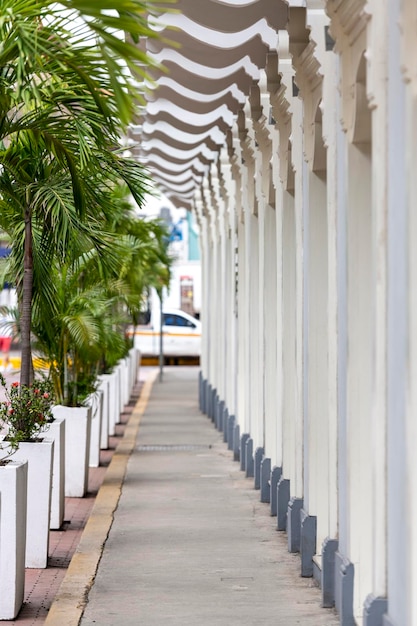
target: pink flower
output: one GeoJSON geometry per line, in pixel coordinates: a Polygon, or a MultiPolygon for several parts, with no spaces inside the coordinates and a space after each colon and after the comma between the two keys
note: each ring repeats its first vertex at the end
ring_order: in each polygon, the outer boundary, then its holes
{"type": "Polygon", "coordinates": [[[19,387],[19,382],[16,381],[12,383],[11,386],[12,387],[17,388],[15,387],[19,387]]]}
{"type": "Polygon", "coordinates": [[[43,398],[47,399],[48,397],[49,399],[49,393],[45,392],[43,395],[43,398]]]}

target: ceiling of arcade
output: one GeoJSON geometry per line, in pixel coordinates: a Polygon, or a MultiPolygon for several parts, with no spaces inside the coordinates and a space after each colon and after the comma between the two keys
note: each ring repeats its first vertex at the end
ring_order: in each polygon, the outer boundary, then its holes
{"type": "MultiPolygon", "coordinates": [[[[158,186],[177,206],[192,207],[195,194],[211,164],[217,160],[220,149],[228,142],[228,134],[245,105],[253,83],[259,81],[261,72],[267,64],[268,52],[277,50],[278,31],[287,27],[290,10],[286,0],[177,0],[175,12],[163,13],[154,29],[160,30],[160,39],[146,41],[148,52],[166,69],[153,72],[154,85],[146,96],[146,103],[130,136],[135,141],[137,157],[146,164],[158,186]]],[[[300,6],[300,0],[291,0],[290,4],[300,6]]]]}

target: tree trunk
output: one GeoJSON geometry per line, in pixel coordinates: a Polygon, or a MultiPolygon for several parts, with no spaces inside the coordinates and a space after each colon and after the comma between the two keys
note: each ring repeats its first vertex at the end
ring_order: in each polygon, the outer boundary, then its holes
{"type": "Polygon", "coordinates": [[[20,381],[21,385],[29,386],[32,381],[33,373],[31,343],[31,321],[32,303],[33,281],[33,258],[32,231],[31,210],[28,206],[25,211],[25,226],[24,249],[24,269],[22,289],[21,328],[21,370],[20,381]]]}

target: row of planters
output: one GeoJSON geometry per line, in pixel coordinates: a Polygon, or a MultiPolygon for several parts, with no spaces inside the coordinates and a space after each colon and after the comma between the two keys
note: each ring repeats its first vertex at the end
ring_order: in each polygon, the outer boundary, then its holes
{"type": "MultiPolygon", "coordinates": [[[[89,467],[98,466],[100,449],[108,448],[109,437],[114,431],[124,407],[128,402],[139,371],[139,352],[133,348],[116,365],[111,373],[102,375],[98,378],[95,391],[86,398],[83,406],[71,407],[54,404],[49,380],[37,379],[31,388],[21,391],[19,383],[13,383],[6,393],[7,398],[0,407],[4,427],[9,430],[9,436],[3,432],[2,448],[4,454],[10,454],[9,459],[4,459],[0,471],[0,620],[14,619],[20,610],[24,597],[25,568],[43,568],[47,566],[50,529],[59,529],[63,523],[65,497],[82,497],[87,493],[89,467]],[[16,442],[16,428],[23,426],[17,423],[19,419],[32,420],[32,440],[16,442]]],[[[2,377],[2,385],[7,385],[2,377]]]]}
{"type": "MultiPolygon", "coordinates": [[[[5,441],[1,467],[0,518],[0,618],[13,619],[22,601],[23,556],[28,566],[45,566],[47,552],[43,532],[50,522],[47,510],[50,497],[59,503],[51,523],[60,525],[62,482],[54,486],[63,467],[60,452],[66,451],[64,493],[83,496],[87,479],[80,465],[70,469],[70,451],[76,451],[85,459],[89,453],[81,451],[113,431],[112,418],[118,414],[109,405],[122,407],[124,386],[109,383],[112,376],[124,379],[133,357],[126,342],[126,330],[138,322],[144,291],[152,285],[160,290],[170,282],[166,227],[138,219],[136,209],[143,204],[150,182],[147,174],[126,148],[129,123],[138,123],[138,111],[151,62],[138,44],[142,37],[153,36],[147,24],[171,0],[120,0],[112,11],[96,0],[1,0],[0,45],[0,238],[8,239],[11,255],[0,263],[0,281],[16,288],[18,303],[14,316],[21,346],[20,382],[7,390],[9,404],[1,404],[5,441]],[[60,425],[59,414],[73,408],[77,415],[90,407],[95,417],[81,436],[77,417],[65,417],[65,426],[60,425]],[[39,468],[17,461],[28,457],[29,442],[41,435],[44,441],[33,446],[44,457],[39,468]],[[98,397],[105,398],[108,388],[108,419],[97,427],[98,397]],[[34,373],[32,352],[45,359],[45,381],[34,373]],[[50,496],[48,472],[54,463],[54,482],[50,496]],[[33,539],[21,540],[26,518],[28,532],[33,533],[33,539]],[[27,488],[35,497],[16,496],[27,488]],[[11,529],[13,537],[5,540],[5,529],[11,529]],[[6,522],[6,510],[14,511],[6,522]],[[69,441],[75,431],[75,444],[69,441]],[[55,414],[57,419],[47,428],[55,414]]],[[[97,463],[97,449],[91,453],[91,461],[97,463]]]]}

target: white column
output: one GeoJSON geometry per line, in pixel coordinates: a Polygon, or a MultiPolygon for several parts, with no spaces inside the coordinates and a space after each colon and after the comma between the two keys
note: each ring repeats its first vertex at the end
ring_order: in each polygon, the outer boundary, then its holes
{"type": "MultiPolygon", "coordinates": [[[[397,84],[399,90],[396,110],[392,111],[392,116],[399,115],[398,130],[400,134],[394,147],[405,170],[406,218],[406,233],[401,231],[403,215],[399,214],[398,229],[397,262],[401,263],[400,249],[401,235],[405,235],[406,264],[405,274],[408,303],[406,315],[400,313],[397,331],[398,348],[406,349],[408,370],[405,374],[406,388],[406,416],[404,432],[402,420],[398,421],[396,434],[391,431],[392,438],[390,454],[390,487],[392,496],[396,495],[396,504],[402,506],[403,518],[390,511],[390,521],[392,525],[390,553],[391,558],[390,567],[390,596],[393,600],[391,616],[399,623],[417,624],[417,599],[415,591],[417,582],[417,535],[415,524],[417,513],[417,468],[415,443],[417,439],[417,330],[416,326],[417,302],[417,252],[416,248],[417,222],[416,207],[417,193],[417,62],[415,53],[417,8],[416,3],[411,0],[403,0],[400,29],[403,34],[401,64],[406,82],[405,94],[405,127],[402,123],[404,112],[401,99],[402,86],[397,84]],[[407,334],[408,346],[404,346],[403,323],[407,323],[407,334]],[[393,534],[396,528],[401,535],[402,545],[393,534]],[[402,457],[405,442],[407,452],[405,464],[402,457]],[[399,154],[402,140],[406,151],[399,154]],[[406,490],[404,494],[404,476],[406,476],[406,490]]],[[[401,381],[397,377],[398,392],[396,404],[391,398],[391,408],[400,418],[401,402],[401,381]]],[[[401,288],[401,282],[395,282],[397,289],[401,288]]],[[[399,188],[399,201],[403,193],[399,188]]],[[[402,183],[400,174],[398,184],[402,183]]]]}
{"type": "Polygon", "coordinates": [[[373,237],[372,246],[375,270],[373,338],[373,405],[371,419],[372,442],[371,453],[373,462],[372,473],[372,517],[371,521],[373,542],[371,562],[372,572],[372,588],[367,590],[377,597],[386,597],[387,587],[386,583],[387,535],[386,475],[387,469],[386,456],[387,416],[387,239],[387,213],[388,181],[391,175],[387,165],[388,142],[387,129],[387,39],[388,29],[387,0],[369,2],[368,10],[372,10],[372,16],[368,24],[368,82],[367,86],[368,96],[372,110],[372,201],[373,237]]]}

